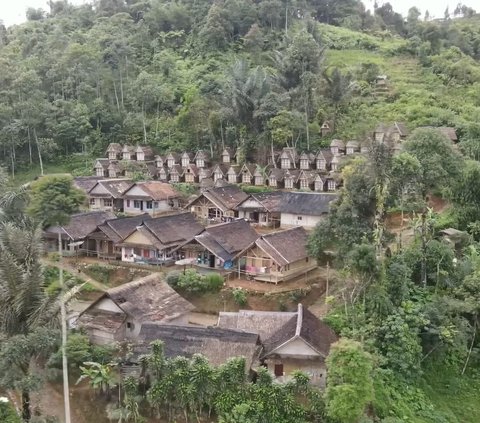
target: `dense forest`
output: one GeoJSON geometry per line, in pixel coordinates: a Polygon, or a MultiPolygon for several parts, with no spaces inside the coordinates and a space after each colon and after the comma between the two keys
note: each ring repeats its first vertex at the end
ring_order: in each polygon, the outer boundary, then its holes
{"type": "Polygon", "coordinates": [[[159,0],[97,0],[92,5],[74,6],[65,1],[50,1],[50,11],[28,9],[26,23],[8,28],[0,26],[1,97],[0,102],[0,161],[12,171],[42,160],[46,162],[76,153],[102,157],[109,142],[148,143],[161,151],[203,148],[213,152],[224,146],[234,146],[248,152],[247,159],[256,151],[260,159],[271,146],[296,145],[299,149],[316,150],[321,143],[319,128],[324,120],[332,121],[335,127],[334,137],[361,139],[381,121],[405,121],[412,129],[418,125],[454,126],[464,139],[478,139],[480,107],[480,25],[473,9],[460,5],[443,19],[433,21],[413,7],[405,19],[387,3],[371,12],[358,0],[339,0],[334,3],[322,0],[205,1],[179,0],[174,2],[159,0]],[[388,93],[376,93],[375,79],[383,73],[393,82],[388,93]]]}

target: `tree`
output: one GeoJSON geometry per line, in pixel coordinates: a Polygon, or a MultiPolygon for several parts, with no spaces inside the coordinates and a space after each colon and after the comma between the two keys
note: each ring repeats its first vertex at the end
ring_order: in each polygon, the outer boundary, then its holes
{"type": "MultiPolygon", "coordinates": [[[[70,215],[74,213],[85,200],[84,194],[79,190],[73,187],[73,181],[71,177],[61,176],[49,176],[41,179],[32,184],[31,189],[31,201],[27,211],[45,225],[64,225],[68,222],[70,215]]],[[[68,365],[66,352],[67,338],[66,316],[65,303],[63,297],[60,302],[62,337],[62,361],[65,413],[66,423],[70,423],[69,387],[68,378],[68,365]]],[[[59,273],[59,284],[63,295],[63,269],[60,264],[59,273]]],[[[62,256],[62,245],[61,232],[59,231],[58,238],[60,259],[62,256]]]]}
{"type": "Polygon", "coordinates": [[[373,398],[373,381],[372,376],[373,364],[373,360],[370,354],[365,351],[360,343],[345,338],[332,345],[326,361],[328,372],[328,377],[327,386],[325,391],[326,409],[327,416],[338,422],[345,423],[356,423],[365,411],[367,406],[373,398]]]}
{"type": "Polygon", "coordinates": [[[24,419],[28,421],[31,415],[30,406],[30,392],[34,389],[38,388],[40,380],[32,374],[35,358],[41,356],[48,357],[58,339],[49,327],[56,326],[58,322],[56,318],[59,310],[59,294],[47,294],[43,270],[40,260],[42,249],[41,229],[28,222],[19,225],[8,222],[0,225],[0,293],[0,334],[7,337],[0,347],[0,383],[9,389],[18,388],[22,394],[22,412],[24,419]]]}
{"type": "Polygon", "coordinates": [[[460,176],[453,187],[451,196],[454,204],[455,205],[454,212],[458,220],[459,228],[463,230],[466,230],[471,222],[480,221],[480,163],[476,161],[470,160],[465,163],[460,176]]]}
{"type": "Polygon", "coordinates": [[[421,166],[418,179],[419,191],[424,200],[428,193],[435,189],[444,189],[451,186],[459,175],[459,173],[462,163],[462,158],[453,148],[451,141],[445,136],[435,129],[424,129],[420,128],[415,130],[409,137],[405,143],[405,151],[417,159],[421,166]]]}

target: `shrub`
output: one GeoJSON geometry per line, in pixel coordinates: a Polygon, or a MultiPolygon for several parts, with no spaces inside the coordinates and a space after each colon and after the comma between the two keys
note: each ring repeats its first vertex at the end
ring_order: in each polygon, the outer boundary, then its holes
{"type": "Polygon", "coordinates": [[[204,281],[204,277],[202,277],[199,273],[192,269],[187,269],[184,273],[180,274],[177,285],[179,289],[183,290],[190,293],[201,293],[206,291],[206,285],[204,281]]]}
{"type": "Polygon", "coordinates": [[[177,287],[181,274],[181,272],[174,270],[168,273],[166,277],[166,282],[173,288],[177,287]]]}
{"type": "Polygon", "coordinates": [[[220,291],[223,286],[224,282],[223,278],[220,274],[216,273],[209,273],[209,274],[205,276],[205,278],[206,290],[210,292],[216,292],[220,291]]]}
{"type": "Polygon", "coordinates": [[[5,423],[21,423],[22,421],[18,415],[16,413],[14,409],[10,403],[7,398],[1,397],[0,398],[0,422],[5,423]]]}
{"type": "Polygon", "coordinates": [[[247,295],[245,291],[241,288],[235,288],[232,293],[235,303],[241,306],[243,306],[247,304],[247,295]]]}

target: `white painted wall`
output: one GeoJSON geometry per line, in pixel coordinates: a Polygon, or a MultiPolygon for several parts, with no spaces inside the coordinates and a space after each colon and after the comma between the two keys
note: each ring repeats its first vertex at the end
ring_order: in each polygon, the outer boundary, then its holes
{"type": "Polygon", "coordinates": [[[124,313],[122,309],[115,304],[110,298],[104,298],[98,302],[95,306],[95,308],[102,310],[119,313],[124,313]]]}
{"type": "Polygon", "coordinates": [[[281,217],[280,222],[281,227],[287,227],[302,226],[306,228],[313,228],[321,221],[326,218],[323,216],[313,216],[298,214],[281,213],[281,217]],[[301,219],[297,218],[301,217],[301,219]]]}
{"type": "Polygon", "coordinates": [[[275,354],[283,356],[308,356],[310,357],[315,356],[320,356],[316,351],[309,346],[300,338],[295,338],[286,344],[282,346],[275,350],[275,354]]]}

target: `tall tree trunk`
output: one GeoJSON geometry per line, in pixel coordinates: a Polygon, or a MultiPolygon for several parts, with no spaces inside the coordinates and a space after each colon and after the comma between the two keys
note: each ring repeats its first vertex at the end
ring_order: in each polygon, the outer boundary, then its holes
{"type": "Polygon", "coordinates": [[[426,252],[427,247],[426,232],[426,211],[425,209],[422,213],[421,218],[421,242],[422,248],[421,271],[421,281],[424,287],[426,287],[427,283],[427,272],[426,259],[427,250],[426,252]]]}
{"type": "Polygon", "coordinates": [[[27,127],[28,144],[29,154],[29,160],[31,166],[33,164],[32,153],[31,136],[30,129],[31,128],[27,127]]]}
{"type": "Polygon", "coordinates": [[[146,124],[145,107],[145,102],[143,102],[142,107],[142,114],[143,126],[144,140],[144,144],[147,144],[147,137],[146,124]]]}
{"type": "Polygon", "coordinates": [[[30,393],[28,390],[24,389],[22,392],[21,396],[22,402],[22,418],[24,422],[29,422],[31,418],[30,397],[30,393]]]}
{"type": "Polygon", "coordinates": [[[119,67],[120,84],[120,88],[121,102],[122,108],[124,108],[124,99],[123,84],[123,80],[120,65],[119,67]]]}
{"type": "Polygon", "coordinates": [[[33,130],[37,148],[39,160],[41,175],[42,176],[44,176],[44,171],[43,164],[40,147],[36,131],[36,129],[34,126],[33,130]]]}
{"type": "Polygon", "coordinates": [[[115,81],[113,81],[114,88],[114,92],[116,101],[117,107],[118,112],[120,112],[120,105],[119,101],[118,94],[115,81]]]}

